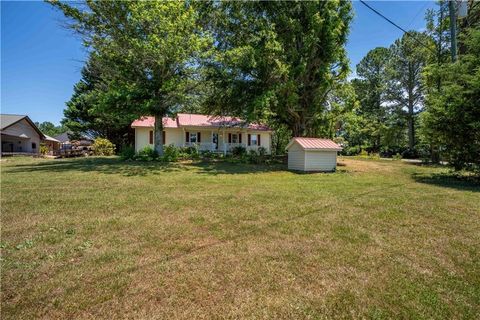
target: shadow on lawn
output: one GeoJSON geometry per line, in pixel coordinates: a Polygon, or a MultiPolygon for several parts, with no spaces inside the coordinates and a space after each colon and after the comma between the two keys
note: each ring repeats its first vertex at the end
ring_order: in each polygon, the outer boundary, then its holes
{"type": "Polygon", "coordinates": [[[193,171],[194,173],[215,175],[220,174],[247,174],[261,172],[269,172],[286,170],[285,166],[280,164],[266,165],[256,165],[250,164],[230,163],[222,161],[200,161],[181,163],[143,162],[131,161],[123,161],[118,158],[75,158],[73,159],[61,159],[48,161],[32,164],[19,164],[12,167],[8,172],[65,172],[69,171],[98,172],[108,174],[118,174],[126,176],[145,176],[149,174],[156,174],[164,172],[170,172],[193,171]]]}
{"type": "Polygon", "coordinates": [[[470,177],[461,177],[455,174],[449,173],[439,173],[427,174],[413,173],[412,177],[416,182],[434,185],[449,188],[466,191],[480,192],[480,181],[474,179],[470,177]]]}

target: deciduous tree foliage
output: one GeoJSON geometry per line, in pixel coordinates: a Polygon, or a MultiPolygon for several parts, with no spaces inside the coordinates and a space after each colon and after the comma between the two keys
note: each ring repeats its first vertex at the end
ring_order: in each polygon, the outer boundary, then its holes
{"type": "Polygon", "coordinates": [[[115,112],[120,108],[138,116],[149,115],[155,116],[155,149],[162,154],[162,116],[175,111],[183,102],[189,91],[199,53],[205,50],[209,43],[209,37],[204,35],[197,22],[197,12],[194,8],[194,3],[179,1],[87,1],[82,7],[72,3],[52,1],[71,21],[71,27],[82,36],[84,42],[92,52],[96,54],[102,67],[101,74],[101,83],[109,89],[104,91],[103,99],[118,101],[119,96],[126,102],[121,104],[103,104],[110,108],[107,112],[115,112]]]}
{"type": "Polygon", "coordinates": [[[431,64],[426,71],[426,77],[440,77],[442,85],[441,90],[430,91],[427,97],[427,104],[426,111],[422,116],[422,134],[426,140],[435,145],[440,146],[441,152],[452,165],[458,170],[464,168],[475,168],[480,175],[480,31],[478,27],[469,29],[463,33],[460,39],[464,48],[464,54],[459,54],[457,62],[443,65],[431,64]]]}
{"type": "Polygon", "coordinates": [[[215,55],[206,60],[207,71],[205,76],[212,84],[212,94],[208,104],[213,112],[234,114],[252,119],[268,119],[287,126],[295,136],[314,135],[318,132],[317,123],[325,109],[328,95],[336,83],[345,78],[348,71],[348,63],[344,46],[352,17],[351,3],[347,1],[284,1],[254,2],[224,2],[207,7],[211,16],[209,26],[215,36],[215,55]]]}

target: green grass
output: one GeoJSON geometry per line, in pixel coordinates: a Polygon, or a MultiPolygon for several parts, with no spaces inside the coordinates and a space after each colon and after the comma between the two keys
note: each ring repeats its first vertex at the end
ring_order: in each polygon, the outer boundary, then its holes
{"type": "Polygon", "coordinates": [[[220,163],[171,164],[122,162],[116,158],[97,158],[54,160],[11,158],[1,160],[1,248],[2,252],[1,297],[2,318],[264,318],[279,319],[307,318],[440,319],[450,318],[475,319],[480,313],[480,186],[450,178],[446,169],[421,166],[392,161],[342,159],[338,172],[329,174],[300,174],[286,171],[282,165],[262,166],[220,163]]]}

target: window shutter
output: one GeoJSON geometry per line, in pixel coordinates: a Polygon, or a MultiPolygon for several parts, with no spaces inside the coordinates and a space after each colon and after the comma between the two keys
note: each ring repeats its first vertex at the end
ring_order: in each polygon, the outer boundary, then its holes
{"type": "Polygon", "coordinates": [[[186,132],[186,141],[188,144],[189,140],[189,132],[186,132]]]}
{"type": "Polygon", "coordinates": [[[201,134],[199,131],[197,134],[197,142],[200,143],[201,143],[201,134]]]}
{"type": "Polygon", "coordinates": [[[149,144],[153,144],[153,131],[151,131],[153,130],[149,131],[149,144]]]}
{"type": "Polygon", "coordinates": [[[162,131],[162,144],[165,145],[166,143],[166,135],[165,131],[162,131]]]}
{"type": "Polygon", "coordinates": [[[260,139],[261,135],[259,134],[257,134],[257,145],[260,146],[261,144],[261,140],[260,139]]]}
{"type": "Polygon", "coordinates": [[[241,145],[242,141],[242,135],[240,132],[239,137],[239,142],[241,145]]]}
{"type": "Polygon", "coordinates": [[[228,136],[228,143],[231,143],[232,139],[231,133],[229,133],[228,136]]]}
{"type": "Polygon", "coordinates": [[[251,144],[251,134],[248,134],[247,139],[248,137],[247,142],[249,143],[247,143],[249,147],[251,144]]]}

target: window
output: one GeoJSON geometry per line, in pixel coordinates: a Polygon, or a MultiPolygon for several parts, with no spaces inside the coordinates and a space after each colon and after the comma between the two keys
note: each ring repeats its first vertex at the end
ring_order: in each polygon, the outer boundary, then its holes
{"type": "Polygon", "coordinates": [[[189,142],[192,143],[197,143],[197,133],[193,132],[191,134],[190,132],[189,138],[189,142]]]}
{"type": "Polygon", "coordinates": [[[238,134],[232,134],[231,143],[235,143],[233,144],[239,143],[238,134]]]}
{"type": "Polygon", "coordinates": [[[153,133],[152,129],[149,133],[149,144],[153,144],[154,142],[153,133]]]}
{"type": "Polygon", "coordinates": [[[32,143],[32,149],[36,149],[36,143],[32,143]]]}
{"type": "Polygon", "coordinates": [[[256,134],[251,134],[251,145],[255,145],[254,146],[258,145],[258,140],[257,136],[259,135],[256,134]]]}
{"type": "Polygon", "coordinates": [[[248,145],[251,146],[251,145],[255,146],[259,146],[261,145],[260,138],[260,134],[249,134],[248,137],[248,145]]]}

